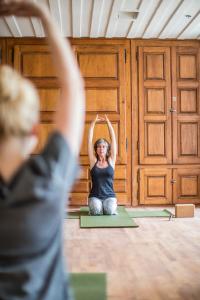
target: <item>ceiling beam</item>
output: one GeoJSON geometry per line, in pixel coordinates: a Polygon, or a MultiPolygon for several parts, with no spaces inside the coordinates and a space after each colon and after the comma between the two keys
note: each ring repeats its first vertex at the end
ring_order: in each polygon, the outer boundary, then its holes
{"type": "Polygon", "coordinates": [[[62,22],[61,11],[61,7],[60,0],[49,0],[49,3],[51,14],[54,18],[54,19],[57,23],[60,29],[61,33],[63,33],[62,28],[62,22]]]}
{"type": "Polygon", "coordinates": [[[198,37],[200,30],[200,11],[197,12],[197,13],[192,19],[184,28],[181,33],[177,36],[177,38],[182,39],[190,38],[194,38],[194,39],[198,37]]]}
{"type": "Polygon", "coordinates": [[[112,7],[106,32],[106,37],[109,38],[113,37],[115,35],[115,31],[119,20],[119,14],[121,7],[123,7],[124,0],[123,1],[119,0],[114,0],[112,7]]]}
{"type": "Polygon", "coordinates": [[[171,17],[175,12],[178,8],[183,0],[171,1],[167,0],[163,0],[158,8],[145,31],[143,35],[143,38],[157,38],[161,30],[169,21],[171,17]]]}
{"type": "Polygon", "coordinates": [[[82,0],[75,0],[77,1],[72,0],[72,33],[73,37],[81,37],[81,27],[82,11],[82,0]]]}
{"type": "Polygon", "coordinates": [[[186,16],[189,15],[194,16],[197,12],[199,9],[199,1],[193,0],[189,0],[187,1],[183,1],[166,25],[164,29],[161,30],[161,32],[158,37],[163,39],[168,38],[176,38],[182,31],[187,25],[190,21],[190,19],[186,16]]]}
{"type": "Polygon", "coordinates": [[[31,17],[30,19],[33,27],[34,32],[36,37],[45,37],[45,33],[42,25],[41,20],[35,17],[31,17]]]}
{"type": "Polygon", "coordinates": [[[99,33],[100,25],[101,24],[103,8],[104,4],[104,0],[94,0],[93,4],[92,19],[90,31],[90,37],[98,37],[99,33]]]}
{"type": "Polygon", "coordinates": [[[60,0],[61,13],[62,29],[63,36],[68,37],[72,36],[72,1],[70,0],[60,0]]]}
{"type": "Polygon", "coordinates": [[[19,26],[17,22],[17,18],[16,20],[15,16],[6,16],[8,17],[4,17],[4,19],[10,31],[14,37],[22,37],[22,34],[20,30],[19,26]]]}
{"type": "Polygon", "coordinates": [[[143,0],[138,10],[139,10],[139,13],[137,19],[133,22],[132,26],[131,26],[127,36],[128,38],[132,38],[141,37],[147,25],[150,20],[152,15],[153,15],[159,4],[159,0],[143,0]]]}
{"type": "Polygon", "coordinates": [[[0,20],[0,34],[1,38],[3,36],[5,37],[12,36],[12,33],[11,33],[9,28],[3,17],[1,17],[0,20]]]}

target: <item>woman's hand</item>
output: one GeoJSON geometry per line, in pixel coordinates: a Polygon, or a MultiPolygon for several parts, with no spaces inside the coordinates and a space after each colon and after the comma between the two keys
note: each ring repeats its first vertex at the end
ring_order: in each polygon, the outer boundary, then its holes
{"type": "Polygon", "coordinates": [[[103,116],[105,116],[105,120],[107,123],[109,127],[111,125],[111,123],[106,114],[103,116]]]}
{"type": "Polygon", "coordinates": [[[0,16],[8,16],[13,15],[21,17],[30,17],[32,16],[37,17],[41,17],[42,12],[48,9],[47,8],[47,7],[41,3],[39,4],[35,2],[28,0],[0,0],[0,16]]]}
{"type": "Polygon", "coordinates": [[[97,122],[105,121],[104,117],[102,117],[97,114],[96,117],[92,123],[95,124],[97,122]]]}

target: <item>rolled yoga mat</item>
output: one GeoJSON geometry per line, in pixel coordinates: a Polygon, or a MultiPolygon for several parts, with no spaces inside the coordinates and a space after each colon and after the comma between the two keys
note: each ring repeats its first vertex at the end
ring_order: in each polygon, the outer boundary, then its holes
{"type": "Polygon", "coordinates": [[[74,300],[106,300],[106,274],[104,273],[70,273],[70,281],[74,296],[74,300]]]}

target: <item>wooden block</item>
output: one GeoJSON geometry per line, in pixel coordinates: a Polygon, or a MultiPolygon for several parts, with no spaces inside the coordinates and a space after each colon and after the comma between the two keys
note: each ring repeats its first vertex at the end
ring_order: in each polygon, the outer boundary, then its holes
{"type": "Polygon", "coordinates": [[[175,207],[175,214],[176,218],[193,217],[194,217],[194,211],[195,207],[194,204],[176,204],[175,207]]]}

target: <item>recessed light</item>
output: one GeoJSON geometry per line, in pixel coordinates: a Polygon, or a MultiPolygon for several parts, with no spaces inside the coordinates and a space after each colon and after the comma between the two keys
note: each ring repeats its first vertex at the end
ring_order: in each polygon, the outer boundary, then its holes
{"type": "Polygon", "coordinates": [[[121,11],[120,13],[119,11],[118,18],[123,19],[135,20],[138,16],[139,12],[140,11],[121,11]]]}

